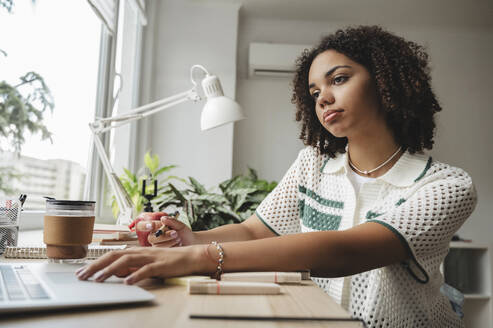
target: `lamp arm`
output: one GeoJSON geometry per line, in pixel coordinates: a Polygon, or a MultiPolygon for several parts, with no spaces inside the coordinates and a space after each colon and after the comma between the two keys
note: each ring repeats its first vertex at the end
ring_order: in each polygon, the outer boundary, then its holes
{"type": "Polygon", "coordinates": [[[99,131],[99,133],[103,133],[114,128],[121,127],[119,126],[125,125],[133,121],[136,121],[140,119],[151,115],[161,111],[168,108],[172,107],[178,104],[186,101],[190,99],[186,98],[183,98],[170,103],[169,103],[148,111],[140,114],[135,114],[131,116],[129,116],[124,120],[122,119],[118,121],[115,124],[109,125],[103,128],[99,131]]]}
{"type": "Polygon", "coordinates": [[[129,195],[124,188],[114,171],[107,156],[99,135],[95,134],[94,137],[94,142],[96,149],[98,155],[102,163],[103,169],[108,179],[111,188],[115,195],[116,201],[119,207],[120,211],[117,222],[117,224],[128,224],[132,221],[134,213],[133,212],[133,205],[129,195]]]}
{"type": "Polygon", "coordinates": [[[131,110],[123,114],[118,115],[106,118],[97,118],[94,123],[91,123],[92,128],[95,133],[103,133],[111,129],[140,119],[158,112],[165,109],[186,101],[191,100],[194,102],[200,101],[201,99],[197,92],[195,87],[187,91],[141,106],[131,110]],[[111,124],[115,122],[119,122],[114,125],[111,124]]]}
{"type": "Polygon", "coordinates": [[[102,142],[100,138],[101,134],[106,132],[111,129],[121,126],[148,116],[186,101],[191,100],[195,102],[201,100],[194,86],[191,90],[153,102],[131,110],[125,114],[113,116],[114,117],[96,119],[95,123],[90,123],[89,125],[93,135],[94,144],[99,157],[102,163],[104,171],[108,179],[111,188],[115,195],[116,201],[119,207],[120,211],[116,224],[129,224],[136,213],[134,213],[134,206],[131,199],[114,170],[109,160],[102,142]]]}

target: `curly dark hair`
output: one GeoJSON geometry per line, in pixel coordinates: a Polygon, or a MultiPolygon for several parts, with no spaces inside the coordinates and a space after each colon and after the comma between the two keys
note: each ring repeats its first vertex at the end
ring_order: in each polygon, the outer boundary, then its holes
{"type": "Polygon", "coordinates": [[[324,128],[317,118],[315,108],[315,102],[309,91],[308,75],[311,64],[317,55],[328,50],[334,50],[344,55],[365,67],[369,72],[374,82],[381,109],[385,114],[386,121],[392,132],[396,142],[411,153],[419,152],[433,147],[433,139],[435,127],[434,114],[442,110],[431,88],[430,70],[428,66],[428,55],[422,46],[392,34],[377,26],[359,26],[338,30],[334,33],[324,37],[318,45],[310,50],[306,49],[296,61],[296,71],[293,83],[292,103],[297,107],[296,120],[301,122],[301,132],[300,137],[306,145],[310,145],[318,148],[320,153],[334,157],[338,153],[344,153],[348,138],[337,138],[324,128]]]}

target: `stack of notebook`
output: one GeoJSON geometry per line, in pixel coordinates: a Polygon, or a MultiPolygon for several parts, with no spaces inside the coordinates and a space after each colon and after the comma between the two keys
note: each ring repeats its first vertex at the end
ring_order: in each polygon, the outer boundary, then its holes
{"type": "Polygon", "coordinates": [[[167,279],[166,283],[170,284],[187,285],[190,294],[209,294],[224,295],[243,294],[266,295],[273,295],[281,293],[281,284],[301,284],[303,280],[309,280],[310,276],[309,272],[239,272],[235,273],[223,273],[220,281],[202,276],[193,276],[167,279]]]}
{"type": "Polygon", "coordinates": [[[99,224],[95,224],[93,232],[93,237],[92,242],[101,245],[117,245],[138,246],[139,244],[136,233],[130,230],[127,226],[121,225],[99,224]]]}

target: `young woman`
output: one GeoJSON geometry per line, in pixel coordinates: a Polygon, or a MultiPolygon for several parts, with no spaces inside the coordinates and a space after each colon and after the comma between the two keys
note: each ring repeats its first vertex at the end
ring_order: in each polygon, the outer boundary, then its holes
{"type": "Polygon", "coordinates": [[[198,273],[220,273],[224,271],[283,271],[310,270],[314,280],[355,317],[364,320],[369,327],[460,327],[462,323],[447,298],[440,293],[443,280],[439,267],[448,251],[451,238],[471,213],[476,203],[475,191],[470,176],[462,170],[417,154],[433,147],[434,114],[441,109],[431,89],[427,56],[423,48],[374,26],[363,26],[338,31],[324,38],[315,49],[304,52],[298,60],[292,100],[297,106],[296,119],[301,122],[301,138],[306,145],[275,190],[263,201],[253,216],[241,224],[224,226],[205,232],[193,232],[180,222],[163,216],[162,223],[174,229],[157,238],[150,234],[149,241],[156,247],[131,249],[109,253],[78,272],[79,279],[87,279],[95,274],[96,281],[103,281],[112,275],[125,277],[128,285],[152,276],[168,277],[198,273]]]}

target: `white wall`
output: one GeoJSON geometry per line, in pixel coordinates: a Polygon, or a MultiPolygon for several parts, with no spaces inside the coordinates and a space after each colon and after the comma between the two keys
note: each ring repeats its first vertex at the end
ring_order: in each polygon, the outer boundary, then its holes
{"type": "MultiPolygon", "coordinates": [[[[236,87],[236,53],[239,4],[192,3],[175,0],[150,2],[151,25],[147,27],[144,47],[152,50],[152,54],[144,53],[144,60],[152,60],[152,66],[144,62],[143,85],[152,90],[143,90],[143,103],[152,101],[191,89],[190,68],[193,64],[200,64],[219,77],[226,95],[234,98],[236,87]]],[[[161,163],[166,165],[175,164],[180,166],[170,173],[183,177],[192,176],[207,186],[213,186],[226,179],[231,177],[232,169],[233,125],[231,124],[204,132],[200,131],[200,116],[204,101],[197,104],[189,102],[174,107],[151,117],[147,125],[148,133],[146,137],[142,131],[139,133],[143,141],[138,152],[139,156],[146,150],[151,150],[160,156],[161,163]]]]}
{"type": "Polygon", "coordinates": [[[481,241],[492,241],[493,222],[489,219],[493,211],[493,177],[488,164],[493,163],[492,144],[493,138],[493,109],[489,98],[493,73],[491,58],[493,51],[493,28],[457,26],[408,26],[385,24],[384,18],[377,20],[358,18],[349,22],[330,23],[321,21],[278,20],[270,18],[241,17],[238,35],[238,102],[243,106],[248,119],[238,123],[235,130],[234,153],[234,173],[242,173],[247,166],[255,167],[262,178],[279,180],[295,158],[302,145],[298,139],[299,128],[294,119],[295,108],[290,102],[291,94],[290,81],[286,79],[247,79],[248,43],[253,42],[263,42],[305,44],[315,44],[321,36],[350,24],[365,23],[379,23],[397,34],[427,46],[431,59],[433,87],[444,110],[437,116],[438,126],[435,147],[430,154],[437,160],[461,167],[473,176],[479,195],[479,203],[474,213],[459,232],[463,237],[481,241]]]}

